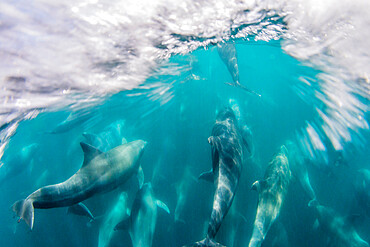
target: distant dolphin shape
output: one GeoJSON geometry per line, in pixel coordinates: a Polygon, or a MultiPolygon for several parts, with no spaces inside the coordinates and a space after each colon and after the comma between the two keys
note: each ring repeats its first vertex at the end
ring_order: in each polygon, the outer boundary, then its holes
{"type": "Polygon", "coordinates": [[[32,170],[33,158],[35,154],[35,152],[38,148],[39,146],[36,142],[31,144],[24,147],[18,152],[7,159],[6,158],[4,162],[0,167],[0,184],[11,178],[15,177],[27,170],[32,170]]]}
{"type": "Polygon", "coordinates": [[[123,129],[125,122],[124,120],[117,120],[109,125],[101,132],[97,134],[93,134],[91,133],[85,132],[81,135],[85,138],[87,143],[93,146],[102,151],[107,151],[119,145],[121,145],[127,143],[126,139],[122,136],[123,129]]]}
{"type": "Polygon", "coordinates": [[[248,247],[260,247],[271,226],[279,215],[291,178],[291,173],[287,156],[287,151],[284,145],[282,146],[279,153],[275,155],[265,171],[264,179],[256,182],[252,185],[252,189],[258,191],[258,204],[252,236],[248,247]]]}
{"type": "Polygon", "coordinates": [[[106,215],[103,218],[99,228],[98,247],[108,247],[115,231],[114,230],[115,226],[124,219],[124,218],[129,216],[129,211],[127,203],[128,203],[128,194],[125,192],[121,192],[116,202],[106,215]]]}
{"type": "Polygon", "coordinates": [[[261,97],[261,95],[250,89],[246,87],[240,83],[239,74],[238,61],[237,56],[237,52],[234,43],[218,43],[217,46],[217,50],[220,57],[226,66],[233,80],[233,83],[225,83],[232,86],[238,87],[242,89],[259,97],[261,97]]]}
{"type": "MultiPolygon", "coordinates": [[[[13,204],[12,209],[20,218],[19,221],[23,218],[32,230],[34,221],[34,208],[50,208],[71,206],[89,198],[96,194],[101,193],[108,192],[116,188],[127,181],[135,172],[141,175],[140,162],[146,142],[142,140],[137,140],[132,142],[119,146],[105,153],[89,145],[82,142],[80,143],[84,153],[84,160],[82,166],[74,175],[64,182],[57,184],[43,187],[30,194],[26,199],[18,201],[13,204]]],[[[139,176],[139,182],[144,180],[139,176]]]]}
{"type": "Polygon", "coordinates": [[[180,222],[185,223],[185,219],[182,218],[182,215],[185,208],[189,193],[190,188],[192,184],[196,181],[197,181],[196,177],[193,176],[188,165],[185,169],[183,175],[180,181],[175,185],[177,197],[176,208],[175,206],[174,217],[175,223],[180,222]]]}
{"type": "Polygon", "coordinates": [[[353,221],[353,217],[349,217],[345,218],[340,216],[332,209],[328,207],[321,205],[316,201],[315,201],[309,205],[314,208],[317,216],[317,222],[322,229],[327,233],[330,240],[330,246],[343,247],[369,247],[369,244],[360,237],[354,227],[351,221],[353,221]]]}
{"type": "Polygon", "coordinates": [[[153,189],[151,183],[147,183],[137,192],[132,208],[130,217],[123,221],[118,224],[115,228],[115,230],[119,230],[126,229],[128,230],[131,238],[133,247],[151,247],[155,230],[157,218],[157,207],[161,208],[170,214],[168,207],[161,201],[157,200],[154,196],[153,189]]]}
{"type": "Polygon", "coordinates": [[[370,170],[366,169],[361,169],[357,171],[357,173],[354,186],[355,186],[356,197],[358,202],[360,206],[368,217],[370,217],[370,170]]]}
{"type": "Polygon", "coordinates": [[[286,141],[285,145],[288,151],[287,155],[289,163],[289,166],[292,173],[293,177],[295,177],[301,185],[304,190],[310,199],[312,202],[312,200],[316,200],[316,195],[311,185],[306,165],[305,159],[302,154],[297,145],[291,141],[286,141]]]}
{"type": "Polygon", "coordinates": [[[93,124],[97,122],[101,119],[101,115],[97,114],[93,115],[87,110],[86,109],[76,112],[71,112],[66,119],[58,124],[52,131],[46,133],[55,134],[59,134],[67,132],[79,126],[83,125],[88,127],[93,124]]]}
{"type": "Polygon", "coordinates": [[[243,155],[243,143],[247,145],[244,140],[236,118],[234,113],[230,107],[227,107],[219,112],[216,118],[216,122],[212,130],[212,136],[207,139],[211,145],[212,163],[212,171],[202,173],[199,178],[215,183],[216,189],[213,202],[213,207],[208,227],[206,238],[193,244],[186,246],[223,246],[216,242],[215,239],[217,233],[232,204],[239,181],[242,169],[243,155]]]}

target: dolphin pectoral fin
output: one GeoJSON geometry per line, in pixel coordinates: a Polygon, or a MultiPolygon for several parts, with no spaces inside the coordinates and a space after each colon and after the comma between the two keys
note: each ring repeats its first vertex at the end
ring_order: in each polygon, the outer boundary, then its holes
{"type": "Polygon", "coordinates": [[[157,200],[156,203],[157,206],[165,211],[169,214],[170,214],[170,211],[167,205],[163,202],[159,200],[157,200]]]}
{"type": "Polygon", "coordinates": [[[144,174],[143,170],[141,166],[139,166],[137,174],[138,182],[140,190],[141,189],[144,183],[144,174]]]}
{"type": "Polygon", "coordinates": [[[208,139],[208,143],[212,145],[214,141],[214,137],[212,136],[211,135],[208,139]]]}
{"type": "Polygon", "coordinates": [[[198,180],[202,179],[209,182],[213,183],[214,181],[214,175],[212,170],[210,171],[201,173],[198,178],[198,180]]]}
{"type": "Polygon", "coordinates": [[[82,142],[80,142],[81,147],[84,153],[84,159],[82,167],[83,167],[90,163],[90,161],[96,157],[97,156],[103,153],[103,152],[92,146],[86,143],[82,142]]]}
{"type": "Polygon", "coordinates": [[[114,231],[121,230],[129,230],[130,226],[130,217],[127,217],[127,218],[118,223],[114,228],[114,231]]]}
{"type": "Polygon", "coordinates": [[[91,212],[84,204],[80,202],[80,203],[73,205],[68,208],[67,213],[69,213],[77,215],[87,216],[90,220],[90,222],[94,221],[95,219],[91,212]]]}
{"type": "Polygon", "coordinates": [[[253,190],[258,191],[259,189],[259,181],[258,180],[254,182],[251,187],[250,190],[253,190]]]}
{"type": "Polygon", "coordinates": [[[16,215],[20,217],[18,221],[18,222],[22,219],[25,221],[32,231],[33,227],[34,219],[34,208],[32,202],[32,201],[25,199],[26,200],[21,200],[14,203],[12,207],[12,209],[16,214],[16,215]]]}

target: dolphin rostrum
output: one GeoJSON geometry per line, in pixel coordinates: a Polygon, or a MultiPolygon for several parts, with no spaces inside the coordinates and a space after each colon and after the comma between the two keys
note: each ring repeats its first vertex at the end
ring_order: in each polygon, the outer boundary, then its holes
{"type": "Polygon", "coordinates": [[[32,231],[34,220],[34,208],[43,208],[41,209],[60,207],[71,206],[89,198],[98,193],[108,192],[116,188],[127,181],[133,174],[138,173],[139,177],[139,183],[143,181],[140,162],[146,142],[142,140],[137,140],[132,142],[119,146],[104,153],[97,149],[89,145],[82,142],[80,143],[84,153],[84,160],[81,168],[71,177],[67,180],[61,183],[43,187],[30,194],[26,199],[18,201],[13,204],[12,209],[17,215],[27,223],[32,231]]]}

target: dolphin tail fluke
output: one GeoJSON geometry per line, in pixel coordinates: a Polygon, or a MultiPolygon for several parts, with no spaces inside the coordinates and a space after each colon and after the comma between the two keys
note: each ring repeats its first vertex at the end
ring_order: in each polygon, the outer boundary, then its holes
{"type": "Polygon", "coordinates": [[[19,218],[18,223],[22,219],[25,221],[32,231],[33,227],[34,219],[34,208],[32,202],[32,201],[26,199],[24,200],[20,200],[14,203],[12,207],[12,209],[16,214],[19,218]]]}
{"type": "Polygon", "coordinates": [[[208,238],[206,238],[198,242],[188,245],[182,246],[185,247],[227,247],[223,245],[219,243],[218,243],[215,241],[208,238]]]}

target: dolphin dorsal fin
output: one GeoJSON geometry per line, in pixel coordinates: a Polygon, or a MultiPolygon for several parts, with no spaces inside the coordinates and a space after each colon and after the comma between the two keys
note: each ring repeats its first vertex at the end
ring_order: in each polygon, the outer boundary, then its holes
{"type": "Polygon", "coordinates": [[[82,142],[80,142],[81,147],[84,153],[84,159],[82,167],[83,167],[90,163],[90,161],[96,157],[97,156],[103,153],[103,152],[96,148],[86,143],[82,142]]]}

